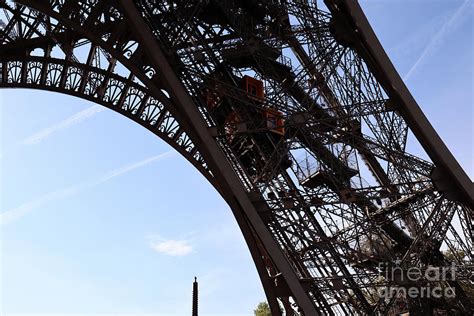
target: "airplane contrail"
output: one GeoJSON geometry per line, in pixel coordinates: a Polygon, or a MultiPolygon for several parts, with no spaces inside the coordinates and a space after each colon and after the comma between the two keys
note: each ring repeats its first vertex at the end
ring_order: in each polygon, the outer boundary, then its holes
{"type": "Polygon", "coordinates": [[[81,183],[62,189],[57,190],[47,193],[40,197],[25,203],[15,208],[0,213],[0,226],[6,225],[19,219],[43,205],[50,202],[62,199],[76,195],[80,193],[85,189],[97,186],[114,178],[150,164],[151,163],[173,155],[175,152],[171,150],[164,153],[158,154],[114,170],[85,183],[81,183]]]}
{"type": "Polygon", "coordinates": [[[37,144],[49,137],[53,134],[70,127],[80,123],[85,120],[105,110],[105,107],[98,105],[93,105],[71,116],[56,124],[42,130],[27,138],[20,143],[22,145],[32,145],[37,144]]]}
{"type": "Polygon", "coordinates": [[[416,61],[402,79],[405,81],[409,80],[413,75],[417,69],[421,66],[425,59],[431,55],[435,50],[439,48],[446,35],[455,30],[457,26],[461,24],[463,16],[468,10],[472,4],[472,0],[465,0],[463,3],[447,21],[443,25],[440,30],[431,40],[420,55],[416,61]]]}

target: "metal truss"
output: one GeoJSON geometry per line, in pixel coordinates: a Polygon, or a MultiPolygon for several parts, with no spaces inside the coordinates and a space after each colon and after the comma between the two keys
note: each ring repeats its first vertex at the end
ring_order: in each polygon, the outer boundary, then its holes
{"type": "Polygon", "coordinates": [[[273,315],[344,315],[395,314],[407,311],[416,316],[444,312],[473,313],[473,186],[423,114],[391,64],[357,3],[351,0],[301,1],[210,0],[206,1],[93,0],[83,1],[61,0],[20,0],[14,3],[0,1],[3,11],[0,27],[0,86],[8,88],[31,88],[60,92],[96,102],[122,114],[150,130],[177,150],[203,174],[229,204],[245,238],[263,285],[273,315]],[[442,268],[454,264],[459,270],[456,279],[405,283],[400,277],[388,277],[386,273],[396,270],[442,268]],[[407,289],[437,286],[456,290],[456,298],[382,298],[379,291],[395,287],[407,289]],[[244,87],[245,79],[262,87],[244,87]],[[424,150],[431,161],[418,157],[424,150]],[[406,146],[409,138],[419,147],[406,146]]]}
{"type": "MultiPolygon", "coordinates": [[[[3,3],[4,17],[0,51],[1,87],[16,88],[29,88],[54,91],[79,97],[102,105],[120,113],[145,127],[171,145],[187,159],[204,175],[212,182],[212,175],[197,148],[180,125],[170,109],[170,100],[164,93],[152,94],[149,88],[135,74],[137,69],[129,70],[121,63],[122,58],[132,58],[137,46],[132,37],[121,35],[123,43],[120,49],[113,50],[101,43],[107,38],[98,39],[94,43],[72,26],[61,25],[57,20],[23,6],[3,3]],[[80,61],[76,56],[79,52],[86,60],[80,61]],[[120,66],[120,73],[114,70],[120,66]]],[[[146,80],[152,75],[152,69],[143,69],[142,73],[147,75],[146,80]]],[[[117,22],[114,27],[120,28],[117,22]]]]}

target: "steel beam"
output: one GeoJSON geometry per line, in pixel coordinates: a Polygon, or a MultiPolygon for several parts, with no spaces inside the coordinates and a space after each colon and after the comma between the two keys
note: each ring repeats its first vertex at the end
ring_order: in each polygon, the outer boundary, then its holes
{"type": "Polygon", "coordinates": [[[239,207],[232,208],[233,212],[244,212],[250,223],[268,252],[276,266],[284,277],[296,300],[306,315],[317,315],[318,313],[298,277],[262,220],[223,153],[211,135],[202,117],[193,101],[169,64],[156,39],[146,24],[133,2],[125,0],[118,0],[122,7],[135,34],[140,41],[151,61],[158,70],[162,81],[167,88],[175,103],[179,105],[181,113],[195,132],[196,139],[200,141],[199,147],[211,167],[211,170],[215,170],[215,175],[222,184],[221,188],[228,191],[239,207]]]}
{"type": "Polygon", "coordinates": [[[383,86],[389,96],[396,101],[397,109],[406,121],[416,137],[436,166],[433,176],[434,183],[442,190],[446,190],[456,199],[474,208],[474,185],[442,140],[422,111],[393,65],[374,32],[358,2],[354,0],[324,0],[334,15],[338,15],[353,27],[351,40],[355,42],[356,49],[364,58],[374,75],[383,86]]]}

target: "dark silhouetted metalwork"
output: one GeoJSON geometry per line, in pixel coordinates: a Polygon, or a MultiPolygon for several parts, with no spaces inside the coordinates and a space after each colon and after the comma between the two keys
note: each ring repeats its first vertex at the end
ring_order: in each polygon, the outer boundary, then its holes
{"type": "Polygon", "coordinates": [[[193,290],[192,309],[192,316],[198,316],[198,284],[196,276],[193,283],[193,290]]]}
{"type": "Polygon", "coordinates": [[[15,3],[0,1],[3,10],[0,27],[0,87],[31,88],[60,92],[93,101],[120,113],[150,130],[177,150],[204,175],[228,203],[244,236],[260,277],[273,315],[297,315],[343,315],[394,314],[407,311],[412,315],[427,315],[443,312],[471,314],[474,291],[472,282],[474,186],[423,114],[386,55],[357,2],[352,0],[298,1],[203,0],[199,1],[103,0],[20,0],[15,3]],[[455,291],[455,297],[390,297],[382,295],[391,288],[422,289],[432,286],[455,291]],[[427,277],[406,281],[408,268],[422,271],[455,265],[456,273],[439,280],[427,277]]]}

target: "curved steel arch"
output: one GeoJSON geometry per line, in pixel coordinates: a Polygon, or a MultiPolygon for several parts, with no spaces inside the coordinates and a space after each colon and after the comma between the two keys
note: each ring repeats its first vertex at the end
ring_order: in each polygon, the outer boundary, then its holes
{"type": "MultiPolygon", "coordinates": [[[[23,88],[55,92],[72,96],[96,103],[123,115],[147,129],[171,146],[185,158],[219,191],[218,185],[206,165],[195,146],[175,122],[173,118],[158,101],[149,95],[146,89],[134,82],[120,76],[108,74],[109,78],[107,85],[95,87],[76,81],[75,75],[77,70],[81,75],[85,73],[105,75],[106,71],[85,65],[74,63],[59,59],[30,56],[23,59],[0,57],[0,72],[3,74],[0,81],[0,88],[23,88]],[[63,86],[55,85],[60,82],[61,73],[65,68],[67,75],[63,86]],[[103,91],[98,93],[99,88],[103,91]],[[119,88],[120,92],[114,90],[119,88]]],[[[257,251],[264,252],[253,238],[253,233],[243,217],[237,217],[239,226],[253,254],[257,251]]],[[[262,276],[262,281],[269,300],[275,299],[275,295],[272,291],[274,287],[264,278],[265,266],[258,262],[258,258],[254,258],[258,271],[262,276]]],[[[233,201],[228,201],[229,205],[233,205],[233,201]]]]}
{"type": "MultiPolygon", "coordinates": [[[[192,129],[181,129],[181,122],[185,121],[169,96],[158,75],[159,71],[152,66],[138,41],[127,29],[127,21],[116,17],[104,17],[101,11],[108,7],[111,15],[118,14],[115,1],[100,1],[90,4],[90,19],[72,19],[65,14],[54,10],[61,7],[61,3],[54,1],[49,2],[19,1],[22,5],[10,5],[2,0],[0,5],[4,10],[12,12],[11,18],[2,30],[0,53],[2,64],[2,87],[23,87],[48,90],[77,96],[103,105],[128,117],[153,132],[179,152],[205,176],[230,206],[248,246],[272,311],[275,315],[281,312],[276,297],[288,296],[290,292],[286,283],[287,276],[278,281],[269,275],[269,269],[276,273],[277,269],[267,253],[266,247],[280,256],[280,270],[283,263],[290,275],[294,274],[278,247],[264,246],[261,239],[262,231],[267,231],[260,221],[259,235],[245,214],[251,212],[258,216],[246,195],[247,205],[244,212],[240,201],[232,194],[222,188],[222,181],[217,181],[206,160],[196,145],[196,136],[192,129]],[[165,107],[160,113],[160,120],[168,119],[167,124],[161,124],[162,130],[156,128],[154,121],[158,122],[156,110],[151,116],[146,114],[146,103],[124,109],[119,107],[124,100],[118,100],[115,105],[105,93],[110,85],[109,78],[133,88],[142,95],[145,102],[151,98],[165,107]],[[86,62],[81,64],[74,55],[74,44],[84,45],[78,42],[83,39],[89,41],[91,45],[86,62]],[[87,71],[92,71],[102,78],[102,90],[85,89],[90,78],[87,71]],[[75,83],[75,70],[68,73],[66,69],[79,69],[87,76],[78,87],[75,83]],[[127,78],[113,74],[116,63],[121,63],[129,72],[127,78]],[[101,68],[99,58],[95,55],[100,48],[108,61],[108,67],[101,68]],[[63,59],[51,58],[52,47],[59,47],[64,53],[63,59]],[[44,50],[44,57],[29,55],[38,48],[44,50]],[[48,84],[47,78],[49,72],[53,77],[48,84]],[[117,37],[111,35],[121,33],[126,35],[117,37]],[[42,73],[38,78],[35,69],[42,73]],[[14,30],[22,30],[20,34],[14,30]],[[141,118],[145,112],[145,120],[141,118]],[[69,78],[70,84],[65,83],[69,78]]],[[[306,305],[307,312],[314,310],[301,285],[293,275],[293,287],[297,286],[299,290],[300,302],[306,305]]],[[[266,232],[266,243],[271,242],[270,232],[266,232]]]]}
{"type": "Polygon", "coordinates": [[[0,61],[0,71],[2,75],[0,82],[0,88],[29,88],[57,92],[81,98],[101,105],[121,114],[144,127],[162,139],[182,155],[204,175],[212,185],[216,186],[215,181],[207,167],[197,148],[173,116],[168,112],[165,104],[152,96],[146,88],[131,80],[95,67],[61,59],[36,56],[27,56],[23,58],[1,56],[0,61]]]}
{"type": "Polygon", "coordinates": [[[216,185],[206,163],[197,148],[176,119],[176,111],[166,91],[152,83],[149,77],[157,72],[142,61],[142,70],[130,59],[137,58],[139,50],[133,42],[133,38],[117,40],[115,48],[101,39],[100,34],[93,34],[91,30],[49,11],[51,16],[66,21],[67,26],[57,22],[45,21],[46,17],[24,6],[12,7],[2,1],[0,5],[11,12],[14,18],[4,27],[0,52],[2,67],[1,87],[22,87],[49,90],[68,94],[96,102],[122,114],[150,130],[169,144],[188,160],[215,186],[216,185]],[[82,40],[87,40],[91,42],[86,63],[78,61],[74,54],[74,43],[78,43],[82,40]],[[100,48],[108,59],[108,69],[100,68],[100,57],[91,55],[96,54],[100,48]],[[113,71],[119,62],[129,70],[128,77],[123,77],[113,71]],[[60,48],[64,54],[62,59],[51,57],[51,53],[54,47],[60,48]],[[43,56],[30,56],[37,49],[43,50],[43,56]],[[15,34],[16,29],[23,29],[24,34],[15,34]],[[42,24],[44,28],[42,32],[38,29],[42,24]],[[37,21],[30,23],[33,16],[37,21]]]}

